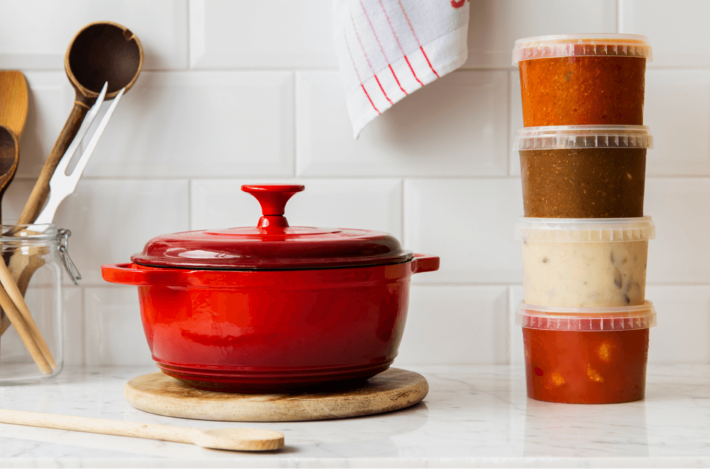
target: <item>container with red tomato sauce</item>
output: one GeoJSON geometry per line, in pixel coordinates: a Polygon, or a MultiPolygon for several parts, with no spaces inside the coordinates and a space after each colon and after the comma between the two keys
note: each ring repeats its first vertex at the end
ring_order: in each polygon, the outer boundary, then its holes
{"type": "Polygon", "coordinates": [[[647,301],[642,305],[627,307],[585,308],[541,307],[520,303],[516,313],[516,323],[523,327],[523,333],[528,397],[541,401],[582,404],[605,404],[635,401],[644,399],[650,328],[656,325],[656,310],[651,302],[647,301]]]}
{"type": "Polygon", "coordinates": [[[597,125],[608,124],[643,125],[643,117],[646,61],[652,59],[651,48],[645,36],[625,34],[569,34],[526,38],[516,41],[513,53],[513,65],[518,65],[520,73],[524,127],[572,125],[597,125]]]}

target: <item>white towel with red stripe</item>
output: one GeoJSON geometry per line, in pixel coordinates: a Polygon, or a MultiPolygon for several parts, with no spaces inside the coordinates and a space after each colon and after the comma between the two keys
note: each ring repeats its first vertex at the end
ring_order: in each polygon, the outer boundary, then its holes
{"type": "Polygon", "coordinates": [[[402,99],[427,84],[463,65],[467,57],[467,35],[469,12],[468,0],[334,0],[333,20],[334,24],[334,38],[342,80],[345,88],[348,109],[356,138],[367,124],[402,99]]]}

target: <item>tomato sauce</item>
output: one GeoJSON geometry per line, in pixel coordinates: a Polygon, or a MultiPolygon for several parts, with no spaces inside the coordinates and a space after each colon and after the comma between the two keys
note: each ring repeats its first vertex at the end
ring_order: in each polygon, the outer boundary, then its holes
{"type": "Polygon", "coordinates": [[[645,383],[649,338],[649,328],[643,329],[612,331],[564,331],[523,328],[528,397],[538,400],[563,403],[596,404],[629,402],[643,399],[645,394],[645,383]]]}
{"type": "Polygon", "coordinates": [[[610,124],[643,125],[646,58],[597,56],[570,56],[519,61],[524,123],[524,127],[543,126],[610,124]]]}

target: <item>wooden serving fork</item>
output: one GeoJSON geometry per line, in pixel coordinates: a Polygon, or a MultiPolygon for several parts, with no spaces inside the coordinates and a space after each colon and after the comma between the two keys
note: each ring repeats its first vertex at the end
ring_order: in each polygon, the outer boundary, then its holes
{"type": "MultiPolygon", "coordinates": [[[[61,159],[49,183],[50,196],[45,207],[29,227],[17,227],[11,235],[21,231],[42,233],[48,223],[52,222],[57,209],[62,201],[75,190],[79,180],[106,127],[123,95],[125,90],[120,90],[100,122],[71,174],[66,174],[67,168],[85,135],[95,118],[104,100],[108,86],[107,82],[87,116],[75,138],[61,159]]],[[[47,248],[31,247],[29,253],[23,254],[16,252],[10,258],[8,265],[9,270],[20,292],[24,296],[32,276],[37,269],[45,264],[42,255],[46,253],[47,248]]],[[[75,285],[81,276],[73,265],[67,265],[67,257],[61,257],[75,285]]],[[[25,209],[41,203],[45,197],[39,196],[28,200],[25,209]]],[[[6,318],[0,322],[0,336],[10,327],[10,321],[6,318]]],[[[30,313],[25,309],[19,309],[28,325],[34,323],[31,317],[27,318],[24,312],[30,313]]],[[[37,211],[29,210],[30,214],[37,211]]]]}

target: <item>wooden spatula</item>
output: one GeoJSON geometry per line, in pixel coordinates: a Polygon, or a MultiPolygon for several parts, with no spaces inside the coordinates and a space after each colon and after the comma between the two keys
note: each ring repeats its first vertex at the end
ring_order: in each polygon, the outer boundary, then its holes
{"type": "Polygon", "coordinates": [[[8,410],[0,410],[0,423],[92,433],[161,440],[166,441],[192,444],[211,449],[245,451],[265,451],[278,449],[284,446],[284,435],[278,432],[258,429],[223,429],[203,430],[162,425],[128,422],[60,415],[8,410]]]}
{"type": "MultiPolygon", "coordinates": [[[[23,131],[28,112],[28,89],[26,80],[22,73],[18,71],[0,71],[0,126],[10,131],[18,144],[23,131]]],[[[0,176],[0,201],[4,192],[12,178],[17,165],[17,161],[15,161],[11,176],[3,181],[0,176]]],[[[10,323],[4,312],[0,311],[0,336],[9,327],[10,323]]],[[[0,222],[2,219],[0,206],[0,222]]],[[[1,164],[7,166],[7,161],[1,164]]],[[[6,176],[9,174],[4,172],[6,176]]]]}
{"type": "Polygon", "coordinates": [[[28,110],[28,90],[25,78],[21,72],[17,71],[0,71],[0,126],[4,126],[12,132],[19,141],[23,131],[27,116],[28,110]]]}

